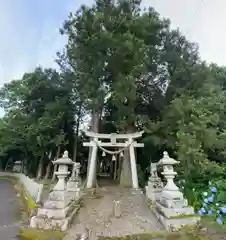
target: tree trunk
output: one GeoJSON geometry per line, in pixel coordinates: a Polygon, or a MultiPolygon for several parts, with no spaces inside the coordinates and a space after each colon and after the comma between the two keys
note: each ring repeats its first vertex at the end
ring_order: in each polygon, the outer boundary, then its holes
{"type": "Polygon", "coordinates": [[[37,180],[40,180],[42,176],[43,172],[44,157],[44,153],[43,156],[40,158],[38,167],[37,172],[37,178],[36,176],[37,180]]]}
{"type": "Polygon", "coordinates": [[[6,163],[5,167],[5,171],[7,171],[7,169],[11,160],[11,158],[9,158],[6,163]]]}
{"type": "Polygon", "coordinates": [[[74,144],[73,157],[73,161],[76,162],[77,154],[77,145],[78,141],[79,129],[80,125],[81,115],[82,104],[80,104],[79,108],[77,121],[76,124],[76,128],[75,137],[74,144]]]}
{"type": "Polygon", "coordinates": [[[122,160],[121,158],[122,164],[120,179],[120,185],[124,186],[125,187],[132,187],[132,176],[130,163],[130,159],[129,150],[125,150],[127,151],[124,151],[124,157],[122,160]]]}
{"type": "Polygon", "coordinates": [[[23,174],[28,175],[29,171],[28,173],[28,163],[27,156],[22,162],[22,173],[25,173],[23,174]]]}
{"type": "Polygon", "coordinates": [[[51,160],[50,160],[46,168],[45,179],[48,179],[50,175],[52,163],[51,160]]]}
{"type": "Polygon", "coordinates": [[[46,169],[45,177],[43,178],[48,179],[49,178],[52,164],[51,157],[52,159],[52,152],[51,150],[48,156],[49,161],[47,166],[46,169]]]}
{"type": "MultiPolygon", "coordinates": [[[[124,151],[124,159],[122,159],[122,165],[120,179],[120,185],[124,186],[125,187],[132,187],[132,176],[131,169],[130,158],[129,149],[128,149],[124,151]]],[[[127,133],[134,133],[133,128],[128,128],[127,133]]]]}
{"type": "MultiPolygon", "coordinates": [[[[57,166],[55,163],[52,177],[52,181],[55,181],[56,180],[56,176],[55,173],[57,170],[57,166]]],[[[57,151],[56,160],[59,159],[60,154],[60,150],[61,150],[60,146],[58,146],[57,151]]]]}
{"type": "Polygon", "coordinates": [[[29,167],[29,159],[28,161],[29,157],[30,159],[28,151],[25,151],[25,152],[22,163],[23,163],[22,172],[23,173],[26,175],[29,175],[30,174],[29,167]]]}

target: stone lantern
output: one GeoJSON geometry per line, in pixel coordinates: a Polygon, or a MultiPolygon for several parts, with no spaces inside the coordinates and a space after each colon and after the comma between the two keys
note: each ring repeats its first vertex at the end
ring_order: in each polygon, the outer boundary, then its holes
{"type": "Polygon", "coordinates": [[[65,182],[66,177],[71,173],[68,170],[68,165],[73,165],[74,163],[68,156],[68,151],[65,151],[62,157],[55,161],[53,161],[54,166],[55,164],[59,165],[58,169],[59,170],[54,173],[57,177],[58,178],[58,182],[57,183],[53,189],[55,191],[64,191],[66,188],[66,180],[65,182]]]}
{"type": "Polygon", "coordinates": [[[174,165],[180,163],[169,156],[166,150],[163,154],[163,158],[159,161],[158,165],[163,165],[163,170],[162,174],[165,178],[167,182],[163,188],[159,198],[155,203],[153,210],[157,217],[166,229],[168,231],[177,231],[185,226],[195,226],[200,221],[200,217],[195,216],[194,208],[188,205],[187,199],[184,199],[183,194],[175,184],[174,179],[177,174],[173,168],[174,165]]]}
{"type": "Polygon", "coordinates": [[[163,153],[163,158],[159,161],[158,165],[162,165],[163,167],[163,171],[162,173],[167,181],[167,182],[163,189],[161,196],[166,199],[174,199],[183,200],[183,195],[180,191],[178,187],[175,185],[174,180],[174,179],[177,174],[174,170],[173,165],[177,164],[180,162],[175,160],[174,159],[169,157],[168,153],[165,150],[163,153]]]}
{"type": "Polygon", "coordinates": [[[15,161],[14,164],[13,168],[13,172],[20,173],[22,170],[22,161],[15,161]]]}
{"type": "Polygon", "coordinates": [[[68,229],[69,223],[74,215],[78,210],[73,203],[67,193],[65,179],[69,175],[68,166],[75,163],[68,157],[68,153],[69,152],[65,151],[62,157],[52,163],[59,165],[58,170],[54,173],[58,178],[58,182],[50,193],[48,198],[40,208],[38,208],[37,215],[32,217],[30,223],[30,227],[34,228],[54,230],[58,228],[62,231],[66,231],[68,229]]]}

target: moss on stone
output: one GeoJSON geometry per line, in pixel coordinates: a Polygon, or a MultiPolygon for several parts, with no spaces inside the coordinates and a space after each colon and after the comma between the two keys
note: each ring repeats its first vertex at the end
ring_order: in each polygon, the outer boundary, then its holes
{"type": "Polygon", "coordinates": [[[58,231],[40,230],[28,228],[20,228],[20,239],[23,240],[47,240],[51,239],[58,240],[62,240],[64,238],[65,234],[62,232],[58,231]]]}
{"type": "Polygon", "coordinates": [[[195,214],[179,214],[181,215],[173,216],[169,217],[169,219],[175,219],[188,218],[195,217],[199,217],[199,215],[195,214]]]}
{"type": "Polygon", "coordinates": [[[152,206],[152,200],[151,199],[147,199],[147,203],[149,208],[153,207],[152,206]]]}
{"type": "Polygon", "coordinates": [[[195,232],[191,233],[177,232],[179,233],[170,233],[166,234],[160,233],[140,234],[129,235],[121,237],[99,237],[99,239],[97,240],[156,240],[154,239],[163,240],[210,240],[204,236],[202,236],[195,232]]]}
{"type": "Polygon", "coordinates": [[[146,233],[148,234],[140,234],[128,235],[121,237],[99,237],[99,240],[150,240],[158,238],[160,239],[165,237],[165,234],[161,233],[148,233],[150,234],[146,233]]]}

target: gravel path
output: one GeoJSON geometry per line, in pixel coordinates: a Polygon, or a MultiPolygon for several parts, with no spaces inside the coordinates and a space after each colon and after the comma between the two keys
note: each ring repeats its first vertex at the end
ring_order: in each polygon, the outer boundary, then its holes
{"type": "Polygon", "coordinates": [[[20,224],[19,219],[19,202],[17,198],[16,193],[11,183],[10,183],[6,180],[0,180],[0,239],[5,240],[9,240],[18,239],[19,229],[20,224]]]}
{"type": "Polygon", "coordinates": [[[84,227],[88,228],[96,236],[121,236],[129,234],[147,233],[164,231],[163,227],[158,221],[154,214],[150,211],[145,200],[144,194],[132,195],[131,190],[127,189],[112,188],[106,189],[101,189],[102,198],[96,199],[84,198],[84,206],[80,210],[65,240],[70,240],[74,239],[77,234],[81,235],[84,231],[84,227]],[[121,218],[115,218],[113,215],[113,204],[114,200],[121,200],[121,206],[122,214],[121,218]]]}

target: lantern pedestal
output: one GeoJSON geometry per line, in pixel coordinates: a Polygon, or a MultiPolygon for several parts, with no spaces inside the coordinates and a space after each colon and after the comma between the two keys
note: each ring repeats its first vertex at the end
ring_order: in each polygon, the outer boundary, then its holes
{"type": "Polygon", "coordinates": [[[163,174],[167,181],[166,185],[163,189],[158,200],[155,203],[153,210],[160,221],[163,224],[167,231],[176,231],[180,230],[183,226],[194,226],[200,221],[200,217],[195,214],[193,207],[188,206],[187,198],[185,200],[183,194],[175,184],[173,180],[177,173],[174,172],[173,165],[179,163],[171,158],[169,156],[167,152],[164,152],[164,157],[160,160],[159,164],[163,165],[163,170],[162,174],[163,174]]]}
{"type": "Polygon", "coordinates": [[[77,207],[71,202],[67,205],[65,204],[67,197],[64,192],[57,191],[53,191],[50,195],[49,199],[44,203],[44,206],[38,209],[37,216],[34,216],[31,218],[30,225],[31,228],[36,228],[40,229],[53,230],[58,229],[62,231],[66,231],[68,228],[70,222],[73,217],[77,212],[79,208],[77,205],[77,207]]]}
{"type": "Polygon", "coordinates": [[[65,180],[69,173],[67,165],[72,164],[68,156],[67,152],[65,152],[62,158],[54,162],[54,164],[60,164],[58,171],[54,173],[58,177],[58,181],[53,190],[49,195],[49,198],[37,212],[37,216],[32,216],[30,223],[30,227],[33,228],[53,230],[58,229],[62,231],[66,231],[72,218],[79,209],[79,205],[76,206],[75,202],[71,200],[66,189],[66,185],[65,180]]]}

